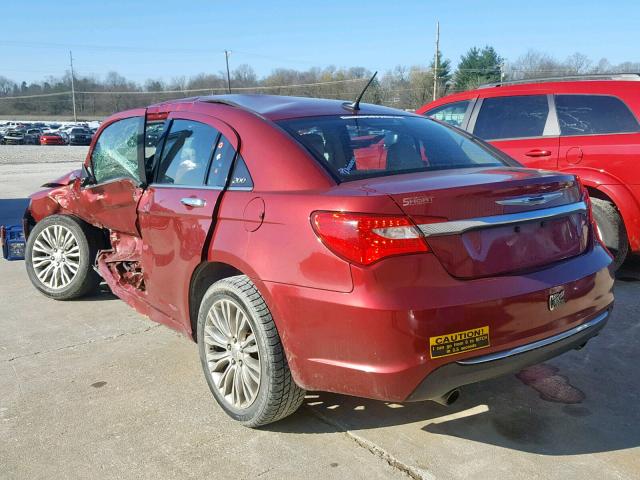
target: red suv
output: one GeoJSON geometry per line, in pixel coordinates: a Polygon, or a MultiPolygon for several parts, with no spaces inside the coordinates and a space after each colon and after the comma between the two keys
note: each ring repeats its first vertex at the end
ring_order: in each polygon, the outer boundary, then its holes
{"type": "Polygon", "coordinates": [[[197,340],[205,377],[217,402],[231,417],[251,427],[273,422],[295,411],[303,401],[304,389],[322,390],[392,401],[434,400],[446,404],[455,400],[462,385],[514,371],[581,346],[605,325],[613,300],[611,258],[594,233],[588,196],[574,175],[523,169],[498,151],[464,132],[421,116],[379,106],[277,96],[228,95],[181,100],[116,114],[103,122],[82,169],[45,185],[46,189],[33,195],[26,215],[27,237],[26,270],[35,287],[53,299],[70,299],[91,293],[103,279],[115,294],[138,311],[197,340]]]}
{"type": "Polygon", "coordinates": [[[605,244],[614,255],[614,270],[622,264],[629,250],[636,253],[640,252],[640,170],[637,163],[640,158],[640,74],[613,76],[555,79],[548,81],[502,83],[448,96],[421,107],[417,112],[459,127],[489,142],[527,167],[562,171],[578,175],[590,194],[598,230],[605,244]]]}

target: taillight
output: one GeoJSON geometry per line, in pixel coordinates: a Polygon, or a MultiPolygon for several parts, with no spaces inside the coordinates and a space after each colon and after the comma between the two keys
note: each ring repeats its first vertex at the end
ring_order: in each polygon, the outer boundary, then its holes
{"type": "Polygon", "coordinates": [[[576,176],[576,180],[580,188],[582,195],[582,199],[585,204],[587,208],[588,219],[595,238],[598,242],[604,246],[603,240],[600,236],[600,231],[598,228],[593,215],[592,206],[589,194],[587,189],[578,176],[576,176]]]}
{"type": "Polygon", "coordinates": [[[397,255],[428,252],[429,248],[420,231],[410,219],[404,216],[394,216],[321,211],[311,214],[312,227],[322,242],[333,252],[349,261],[362,265],[368,265],[386,257],[397,255]]]}

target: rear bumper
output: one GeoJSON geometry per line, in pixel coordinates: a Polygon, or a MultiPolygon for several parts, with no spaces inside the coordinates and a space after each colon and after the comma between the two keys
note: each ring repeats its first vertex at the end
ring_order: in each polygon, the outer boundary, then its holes
{"type": "Polygon", "coordinates": [[[307,390],[327,391],[388,401],[404,401],[437,396],[461,385],[495,376],[553,357],[582,344],[602,327],[585,329],[581,327],[609,309],[613,302],[613,277],[609,269],[612,257],[599,245],[583,255],[561,262],[541,271],[524,274],[462,281],[449,276],[434,256],[429,254],[396,257],[391,261],[383,261],[368,268],[353,269],[353,292],[341,293],[264,281],[265,294],[283,343],[294,380],[307,390]],[[430,339],[481,328],[489,328],[489,341],[487,345],[445,356],[430,356],[430,339]],[[527,355],[508,355],[506,361],[480,366],[464,364],[470,360],[516,351],[522,346],[538,346],[526,351],[527,355]],[[562,289],[567,302],[551,311],[548,304],[550,296],[562,289]],[[575,331],[570,340],[559,336],[575,331]],[[551,337],[557,341],[540,346],[551,337]]]}
{"type": "Polygon", "coordinates": [[[420,401],[436,399],[459,387],[518,371],[528,366],[537,364],[573,349],[579,348],[600,332],[607,322],[611,311],[611,307],[582,324],[556,335],[512,349],[450,363],[439,368],[426,377],[406,401],[420,401]]]}

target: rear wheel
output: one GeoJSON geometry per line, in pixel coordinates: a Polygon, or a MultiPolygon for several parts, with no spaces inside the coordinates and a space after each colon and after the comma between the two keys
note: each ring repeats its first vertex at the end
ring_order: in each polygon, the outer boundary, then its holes
{"type": "Polygon", "coordinates": [[[612,268],[617,271],[625,260],[629,250],[628,239],[624,223],[617,209],[613,203],[606,200],[595,198],[591,198],[594,218],[595,219],[600,237],[614,257],[612,268]]]}
{"type": "Polygon", "coordinates": [[[47,296],[59,300],[68,300],[78,298],[96,291],[100,283],[100,278],[93,268],[99,244],[98,235],[90,226],[80,220],[70,216],[60,215],[54,215],[44,219],[35,225],[28,238],[25,255],[25,260],[28,276],[35,287],[47,296]]]}
{"type": "Polygon", "coordinates": [[[277,421],[295,412],[303,402],[305,391],[296,385],[293,380],[275,324],[267,306],[254,284],[248,277],[242,275],[221,280],[212,285],[205,294],[201,303],[198,318],[197,338],[202,366],[210,389],[218,403],[230,417],[249,427],[256,427],[277,421]]]}

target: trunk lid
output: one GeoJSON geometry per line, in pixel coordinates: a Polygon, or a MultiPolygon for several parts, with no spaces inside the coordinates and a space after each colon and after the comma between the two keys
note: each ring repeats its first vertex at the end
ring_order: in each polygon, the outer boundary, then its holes
{"type": "Polygon", "coordinates": [[[518,272],[538,268],[583,253],[589,244],[589,218],[582,199],[581,187],[574,176],[560,173],[507,167],[492,167],[453,170],[383,177],[363,182],[362,188],[389,195],[397,204],[422,230],[432,251],[451,275],[461,278],[473,278],[518,272]]]}

